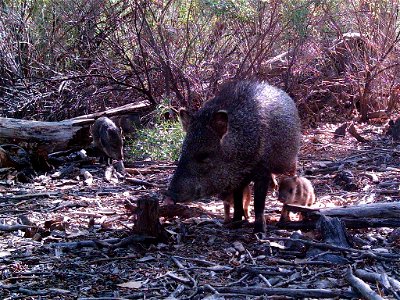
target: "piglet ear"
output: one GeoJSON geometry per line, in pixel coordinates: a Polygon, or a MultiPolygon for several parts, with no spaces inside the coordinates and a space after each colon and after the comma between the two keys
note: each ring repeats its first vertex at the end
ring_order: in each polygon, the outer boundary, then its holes
{"type": "Polygon", "coordinates": [[[184,131],[187,132],[187,131],[192,119],[192,115],[184,108],[181,108],[179,111],[179,115],[180,121],[182,125],[184,131]]]}
{"type": "Polygon", "coordinates": [[[228,128],[228,115],[226,111],[222,110],[219,111],[213,114],[211,122],[211,126],[213,129],[218,135],[221,139],[227,132],[228,128]]]}

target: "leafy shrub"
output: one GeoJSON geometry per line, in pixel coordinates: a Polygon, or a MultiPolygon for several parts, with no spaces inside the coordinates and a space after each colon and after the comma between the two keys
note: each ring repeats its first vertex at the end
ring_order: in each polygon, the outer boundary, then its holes
{"type": "Polygon", "coordinates": [[[132,159],[137,160],[151,159],[152,160],[169,160],[173,161],[178,160],[180,153],[181,145],[183,140],[184,134],[181,124],[176,119],[172,120],[165,120],[163,117],[170,108],[166,105],[160,104],[155,111],[155,116],[152,124],[144,128],[138,129],[135,134],[135,137],[128,141],[128,144],[131,149],[130,151],[132,159]]]}

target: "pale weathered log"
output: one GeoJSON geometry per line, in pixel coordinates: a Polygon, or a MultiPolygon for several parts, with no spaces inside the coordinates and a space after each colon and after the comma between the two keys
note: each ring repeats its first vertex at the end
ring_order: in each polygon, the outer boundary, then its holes
{"type": "Polygon", "coordinates": [[[342,217],[365,218],[400,218],[400,202],[384,202],[380,203],[376,203],[360,205],[350,206],[345,207],[329,208],[321,209],[320,212],[322,214],[333,217],[342,217]]]}
{"type": "Polygon", "coordinates": [[[308,216],[306,220],[298,222],[280,222],[276,225],[281,228],[292,229],[315,229],[316,223],[320,215],[340,218],[347,228],[357,228],[380,227],[400,227],[400,203],[396,202],[385,202],[383,203],[374,203],[370,204],[341,207],[327,208],[319,209],[293,205],[286,205],[288,210],[294,212],[301,212],[308,216]]]}
{"type": "Polygon", "coordinates": [[[114,116],[120,114],[126,114],[143,110],[149,109],[151,104],[147,101],[143,101],[135,104],[129,104],[102,112],[80,116],[76,118],[65,120],[58,122],[49,122],[26,120],[7,118],[0,118],[0,139],[13,139],[13,143],[18,142],[32,142],[40,144],[40,149],[50,152],[63,150],[75,147],[86,147],[90,142],[90,126],[98,116],[114,116]]]}
{"type": "Polygon", "coordinates": [[[4,139],[5,138],[14,139],[18,141],[23,141],[43,143],[47,143],[50,147],[55,149],[59,148],[61,149],[65,148],[69,145],[76,143],[83,143],[80,139],[83,135],[89,137],[89,125],[94,121],[93,119],[77,120],[66,120],[59,122],[48,122],[25,120],[6,118],[0,118],[0,138],[4,139]]]}
{"type": "Polygon", "coordinates": [[[123,106],[118,107],[104,111],[76,117],[70,120],[76,120],[97,119],[98,117],[105,116],[110,117],[118,115],[124,115],[137,112],[144,111],[151,109],[151,105],[149,101],[142,101],[140,102],[131,104],[127,104],[123,106]]]}
{"type": "MultiPolygon", "coordinates": [[[[391,219],[381,218],[339,218],[344,223],[346,228],[351,229],[371,228],[386,227],[395,228],[400,227],[400,219],[390,218],[391,219]]],[[[282,228],[294,230],[312,230],[316,228],[317,220],[302,220],[304,221],[299,221],[281,222],[277,223],[277,227],[282,228]]]]}
{"type": "Polygon", "coordinates": [[[400,218],[400,202],[381,202],[379,203],[375,203],[358,205],[328,208],[316,209],[318,208],[309,208],[301,206],[287,204],[288,209],[293,212],[301,212],[306,214],[311,217],[315,215],[322,214],[326,216],[335,217],[362,218],[383,218],[388,219],[392,218],[396,219],[400,218]]]}

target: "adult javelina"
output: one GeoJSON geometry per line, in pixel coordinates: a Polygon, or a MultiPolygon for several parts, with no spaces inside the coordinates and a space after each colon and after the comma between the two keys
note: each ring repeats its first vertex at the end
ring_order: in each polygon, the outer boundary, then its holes
{"type": "Polygon", "coordinates": [[[176,202],[185,201],[215,194],[234,192],[234,221],[241,220],[243,215],[243,206],[242,201],[243,189],[253,180],[254,187],[255,232],[265,232],[264,210],[267,188],[271,179],[271,173],[280,174],[293,171],[296,165],[300,141],[300,122],[295,104],[291,98],[284,92],[263,82],[242,81],[226,84],[215,98],[207,102],[194,116],[183,109],[180,112],[180,118],[184,129],[187,133],[183,143],[181,157],[166,194],[176,202]]]}
{"type": "Polygon", "coordinates": [[[123,143],[122,139],[121,130],[117,127],[113,121],[106,117],[99,117],[94,123],[91,129],[94,144],[100,151],[104,153],[106,162],[109,163],[110,158],[113,159],[119,160],[119,161],[123,159],[123,143]]]}

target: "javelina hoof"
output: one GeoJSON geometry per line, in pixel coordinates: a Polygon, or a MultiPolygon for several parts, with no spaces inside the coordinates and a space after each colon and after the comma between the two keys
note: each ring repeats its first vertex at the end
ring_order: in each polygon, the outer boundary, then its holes
{"type": "Polygon", "coordinates": [[[229,221],[228,223],[224,223],[225,227],[232,229],[238,229],[242,227],[244,227],[242,226],[248,223],[248,221],[246,220],[240,220],[238,221],[229,221]]]}
{"type": "Polygon", "coordinates": [[[255,222],[254,224],[254,228],[253,233],[265,233],[266,231],[266,226],[265,221],[263,222],[255,222]]]}

